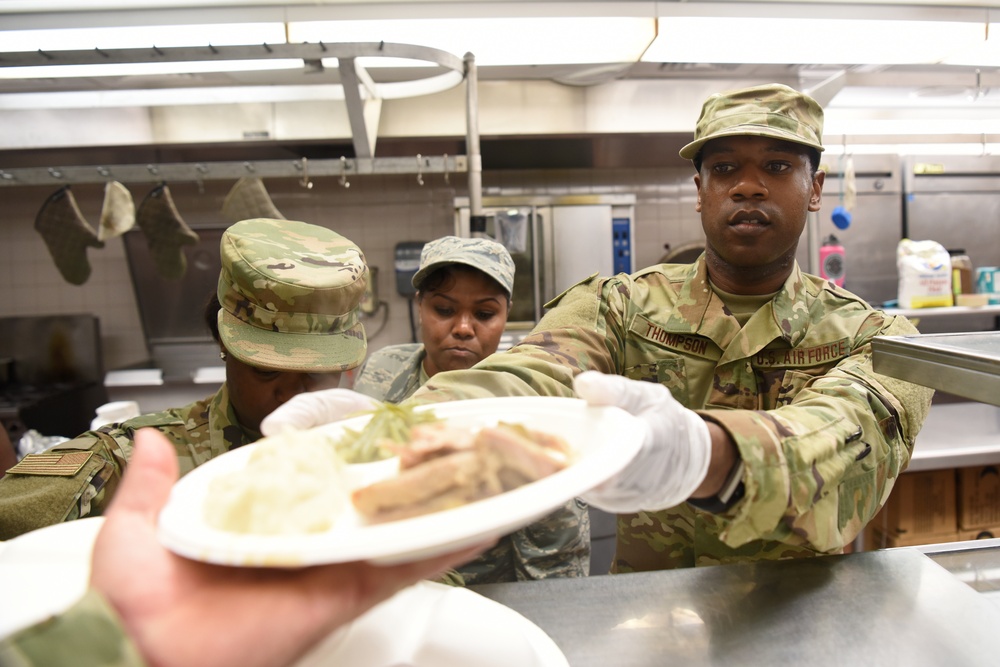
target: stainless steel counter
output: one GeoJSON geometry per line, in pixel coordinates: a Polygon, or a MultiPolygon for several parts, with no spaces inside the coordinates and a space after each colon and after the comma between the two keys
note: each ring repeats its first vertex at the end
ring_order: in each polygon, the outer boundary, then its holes
{"type": "Polygon", "coordinates": [[[517,611],[549,633],[573,667],[594,667],[799,665],[842,667],[849,665],[962,666],[993,666],[1000,662],[1000,607],[916,549],[896,549],[839,556],[667,571],[477,586],[472,589],[517,611]]]}
{"type": "Polygon", "coordinates": [[[1000,331],[985,332],[879,337],[872,341],[874,371],[880,373],[988,404],[1000,406],[1000,331]]]}

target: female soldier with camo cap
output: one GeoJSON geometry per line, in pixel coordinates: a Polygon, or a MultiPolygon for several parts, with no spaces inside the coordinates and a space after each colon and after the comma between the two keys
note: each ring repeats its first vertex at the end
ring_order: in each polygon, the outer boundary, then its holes
{"type": "Polygon", "coordinates": [[[135,431],[151,426],[164,433],[175,446],[182,475],[210,459],[260,438],[260,421],[273,410],[298,393],[337,387],[342,373],[359,365],[367,353],[366,336],[357,312],[369,276],[363,253],[354,243],[327,228],[289,220],[253,219],[237,223],[226,230],[220,244],[221,269],[215,306],[206,313],[226,364],[226,381],[214,395],[186,406],[138,417],[90,431],[41,454],[27,456],[0,481],[0,539],[9,539],[35,528],[103,513],[112,497],[131,456],[135,431]]]}
{"type": "MultiPolygon", "coordinates": [[[[354,387],[355,391],[385,402],[398,403],[408,398],[431,378],[442,372],[468,369],[497,350],[509,313],[514,280],[514,263],[505,246],[488,239],[447,236],[424,244],[418,270],[412,278],[418,308],[422,343],[392,345],[374,352],[359,372],[354,387]]],[[[590,569],[589,516],[583,503],[571,502],[528,527],[500,538],[495,546],[475,560],[455,568],[467,584],[586,575],[590,569]]]]}

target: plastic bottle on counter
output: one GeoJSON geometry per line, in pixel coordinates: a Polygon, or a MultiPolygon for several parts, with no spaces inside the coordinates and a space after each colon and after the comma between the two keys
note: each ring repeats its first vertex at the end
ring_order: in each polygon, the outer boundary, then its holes
{"type": "Polygon", "coordinates": [[[973,274],[973,269],[971,260],[964,249],[949,249],[948,252],[951,258],[952,270],[952,284],[953,294],[971,294],[975,292],[973,274]]]}
{"type": "Polygon", "coordinates": [[[834,235],[830,235],[824,240],[822,245],[819,250],[820,268],[820,276],[839,286],[844,286],[846,271],[845,252],[843,247],[834,235]]]}

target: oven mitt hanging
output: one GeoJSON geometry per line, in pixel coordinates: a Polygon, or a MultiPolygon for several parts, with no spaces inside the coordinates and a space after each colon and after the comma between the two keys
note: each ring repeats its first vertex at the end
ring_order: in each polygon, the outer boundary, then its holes
{"type": "Polygon", "coordinates": [[[275,206],[261,179],[257,177],[248,177],[244,176],[239,179],[225,198],[222,208],[222,214],[234,223],[255,218],[286,219],[275,206]]]}
{"type": "Polygon", "coordinates": [[[69,187],[65,186],[51,195],[43,205],[35,220],[35,229],[42,236],[57,267],[65,280],[74,285],[81,285],[90,277],[91,269],[86,252],[88,247],[103,248],[105,244],[99,240],[94,230],[84,218],[69,187]]]}
{"type": "Polygon", "coordinates": [[[186,271],[187,264],[183,246],[196,244],[199,240],[199,236],[186,225],[176,208],[166,184],[162,184],[151,191],[139,206],[136,216],[136,222],[145,235],[158,272],[163,277],[174,280],[180,279],[186,271]]]}
{"type": "Polygon", "coordinates": [[[122,235],[133,227],[135,223],[136,212],[133,199],[127,188],[116,180],[106,183],[105,193],[98,230],[98,239],[104,241],[122,235]]]}

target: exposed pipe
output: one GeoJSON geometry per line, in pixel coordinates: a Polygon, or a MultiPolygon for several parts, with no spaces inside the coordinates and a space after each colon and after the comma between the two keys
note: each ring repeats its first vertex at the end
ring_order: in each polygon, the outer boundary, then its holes
{"type": "Polygon", "coordinates": [[[467,138],[467,166],[470,209],[470,216],[481,217],[483,213],[482,208],[482,163],[480,151],[480,141],[478,123],[478,79],[475,56],[469,52],[464,55],[467,98],[466,108],[467,138]]]}

